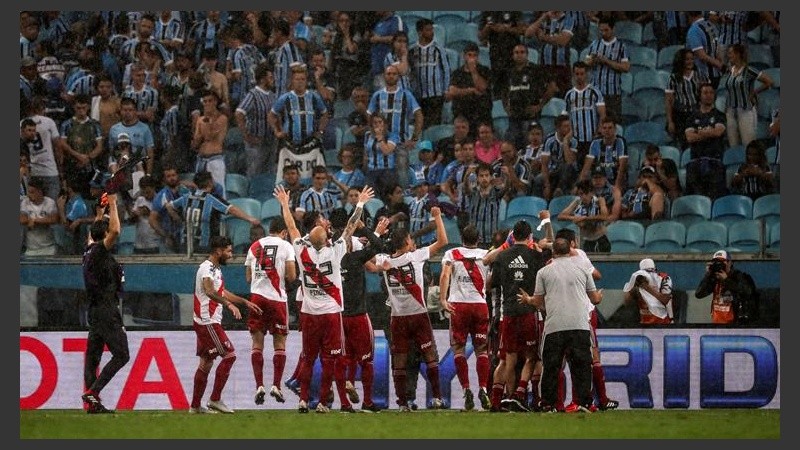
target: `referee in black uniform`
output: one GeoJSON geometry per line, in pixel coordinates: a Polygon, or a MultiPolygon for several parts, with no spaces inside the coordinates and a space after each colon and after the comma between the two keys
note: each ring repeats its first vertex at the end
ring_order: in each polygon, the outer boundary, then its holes
{"type": "Polygon", "coordinates": [[[105,194],[98,208],[98,217],[90,228],[91,241],[83,255],[83,276],[89,304],[88,309],[88,319],[89,331],[84,366],[84,377],[85,391],[82,397],[89,414],[114,413],[103,406],[100,400],[100,392],[123,366],[130,360],[127,336],[123,324],[119,303],[124,277],[122,266],[116,261],[111,251],[119,236],[121,228],[117,207],[117,193],[105,194]],[[113,355],[111,359],[96,376],[105,345],[113,355]],[[109,220],[105,221],[102,217],[105,202],[107,204],[109,220]]]}

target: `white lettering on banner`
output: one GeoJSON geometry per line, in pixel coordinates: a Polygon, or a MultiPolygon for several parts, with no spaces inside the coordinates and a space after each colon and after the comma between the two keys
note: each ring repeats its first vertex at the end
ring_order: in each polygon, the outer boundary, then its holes
{"type": "MultiPolygon", "coordinates": [[[[689,409],[717,407],[738,397],[745,400],[762,396],[760,403],[744,407],[780,408],[780,329],[703,329],[599,330],[602,363],[606,370],[608,396],[620,401],[620,408],[664,408],[666,403],[689,409]],[[724,395],[704,385],[703,378],[716,377],[711,384],[718,385],[720,377],[724,378],[724,395]],[[679,392],[683,379],[680,367],[685,367],[687,392],[679,392]],[[643,390],[641,381],[650,385],[643,390]]],[[[102,392],[104,404],[112,409],[188,409],[197,362],[195,334],[191,331],[128,331],[131,360],[102,392]]],[[[83,368],[86,332],[20,332],[20,409],[80,409],[83,384],[83,368]]],[[[239,361],[234,366],[222,396],[233,409],[255,409],[252,402],[253,382],[252,365],[239,361]]],[[[450,392],[451,408],[462,408],[462,391],[453,371],[448,330],[434,330],[434,337],[440,355],[443,392],[450,392]]],[[[287,368],[293,368],[300,353],[300,333],[290,332],[286,342],[287,368]]],[[[250,353],[251,341],[248,331],[240,330],[226,333],[240,354],[250,353]]],[[[425,404],[425,379],[420,377],[417,392],[417,404],[425,404]]],[[[393,405],[394,389],[387,371],[384,379],[375,379],[376,385],[385,382],[393,405]]],[[[477,386],[474,355],[469,355],[470,385],[477,386]]],[[[293,409],[297,406],[290,401],[282,404],[269,404],[272,409],[293,409]]],[[[264,378],[271,379],[271,364],[264,367],[264,378]]],[[[100,365],[108,363],[111,355],[105,351],[100,365]]],[[[376,330],[376,338],[383,338],[381,330],[376,330]]],[[[204,402],[210,394],[210,385],[204,395],[204,402]]]]}

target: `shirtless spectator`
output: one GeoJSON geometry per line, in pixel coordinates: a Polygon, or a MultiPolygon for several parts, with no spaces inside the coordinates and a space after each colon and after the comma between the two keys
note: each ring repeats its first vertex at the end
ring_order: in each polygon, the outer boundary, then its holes
{"type": "Polygon", "coordinates": [[[195,125],[191,145],[198,155],[195,172],[210,171],[215,182],[223,186],[223,196],[227,197],[224,189],[225,183],[226,167],[224,157],[224,140],[228,130],[228,117],[221,113],[218,107],[219,103],[219,97],[214,91],[208,90],[202,94],[202,103],[203,113],[195,125]]]}

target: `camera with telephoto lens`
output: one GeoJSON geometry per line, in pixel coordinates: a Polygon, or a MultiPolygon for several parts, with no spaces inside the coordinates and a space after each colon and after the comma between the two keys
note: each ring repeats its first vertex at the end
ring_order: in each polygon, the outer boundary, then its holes
{"type": "Polygon", "coordinates": [[[710,273],[714,273],[723,272],[726,270],[726,265],[724,261],[718,260],[717,261],[716,259],[711,261],[709,268],[710,273]]]}

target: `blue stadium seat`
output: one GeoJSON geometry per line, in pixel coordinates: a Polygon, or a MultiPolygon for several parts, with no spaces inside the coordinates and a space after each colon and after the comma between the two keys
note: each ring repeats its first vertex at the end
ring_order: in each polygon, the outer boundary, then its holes
{"type": "Polygon", "coordinates": [[[250,232],[251,224],[241,219],[234,217],[227,217],[225,220],[225,235],[231,239],[233,246],[233,250],[235,254],[244,254],[252,243],[250,240],[250,232]]]}
{"type": "Polygon", "coordinates": [[[433,20],[438,22],[443,20],[447,20],[452,17],[457,18],[465,22],[471,21],[471,11],[446,10],[444,11],[433,11],[433,20]]]}
{"type": "Polygon", "coordinates": [[[245,213],[253,217],[257,218],[261,218],[261,206],[262,202],[254,198],[246,197],[242,197],[227,201],[232,205],[236,206],[245,213]]]}
{"type": "Polygon", "coordinates": [[[730,147],[724,151],[723,158],[723,164],[727,167],[738,167],[745,162],[745,149],[743,145],[737,145],[739,146],[730,147]]]}
{"type": "MultiPolygon", "coordinates": [[[[768,76],[773,82],[772,89],[780,89],[780,67],[772,67],[763,70],[764,74],[768,76]]],[[[760,88],[764,84],[759,81],[756,81],[754,87],[756,89],[760,88]]]]}
{"type": "Polygon", "coordinates": [[[656,70],[654,68],[650,70],[641,71],[634,74],[633,79],[633,95],[642,90],[650,90],[663,91],[666,86],[656,70]]]}
{"type": "Polygon", "coordinates": [[[748,64],[759,70],[767,69],[773,67],[774,65],[771,49],[769,45],[756,44],[748,45],[748,64]]]}
{"type": "Polygon", "coordinates": [[[478,25],[474,23],[466,23],[462,25],[454,28],[447,29],[446,36],[445,46],[461,53],[467,44],[472,43],[480,46],[480,41],[478,37],[478,25]]]}
{"type": "Polygon", "coordinates": [[[711,216],[712,220],[729,224],[736,221],[752,218],[753,200],[749,197],[741,195],[727,195],[715,199],[712,205],[712,212],[711,216]]]}
{"type": "Polygon", "coordinates": [[[642,39],[643,29],[641,24],[631,21],[618,21],[614,26],[614,33],[617,38],[625,43],[629,46],[633,45],[638,46],[642,44],[642,39]]]}
{"type": "Polygon", "coordinates": [[[538,226],[539,223],[538,214],[542,209],[547,209],[549,203],[544,198],[533,196],[514,197],[508,204],[505,218],[499,218],[502,220],[511,222],[511,225],[524,216],[529,216],[533,227],[538,226]]]}
{"type": "MultiPolygon", "coordinates": [[[[679,167],[684,168],[688,164],[691,159],[691,149],[689,148],[685,148],[681,153],[681,155],[679,167]]],[[[683,187],[686,184],[682,184],[683,187]]]]}
{"type": "Polygon", "coordinates": [[[768,227],[780,221],[780,194],[768,194],[770,195],[765,195],[758,198],[753,202],[753,210],[752,219],[763,219],[768,227]]]}
{"type": "Polygon", "coordinates": [[[450,67],[451,71],[459,67],[463,64],[461,54],[462,53],[458,51],[450,48],[444,48],[450,67]]]}
{"type": "Polygon", "coordinates": [[[334,111],[333,118],[337,119],[341,118],[346,120],[350,114],[355,110],[355,106],[349,98],[345,99],[335,100],[333,107],[334,111]]]}
{"type": "Polygon", "coordinates": [[[504,107],[502,100],[498,99],[492,102],[492,108],[491,115],[493,119],[499,117],[507,117],[508,115],[504,107]]]}
{"type": "Polygon", "coordinates": [[[694,248],[702,252],[713,252],[728,245],[728,228],[723,224],[718,222],[708,221],[700,221],[692,224],[687,228],[686,237],[686,247],[694,248]]]}
{"type": "Polygon", "coordinates": [[[550,117],[555,118],[562,114],[566,109],[566,102],[562,98],[552,97],[544,106],[541,113],[541,117],[550,117]]]}
{"type": "Polygon", "coordinates": [[[675,162],[676,166],[679,166],[681,157],[681,151],[677,148],[673,146],[667,145],[659,145],[660,151],[663,159],[670,159],[675,162]]]}
{"type": "Polygon", "coordinates": [[[630,72],[634,74],[634,79],[639,73],[644,72],[655,71],[657,68],[657,54],[656,50],[652,48],[633,45],[629,45],[627,49],[631,67],[630,72]]]}
{"type": "Polygon", "coordinates": [[[383,282],[383,278],[381,274],[371,272],[367,272],[365,277],[366,281],[366,293],[381,293],[382,291],[381,285],[383,282]]]}
{"type": "Polygon", "coordinates": [[[479,52],[478,56],[479,64],[483,65],[491,69],[490,50],[488,46],[479,45],[479,52]]]}
{"type": "Polygon", "coordinates": [[[654,33],[653,27],[653,23],[654,22],[650,21],[643,25],[642,40],[642,44],[655,49],[658,44],[657,39],[654,33]]]}
{"type": "Polygon", "coordinates": [[[668,253],[671,252],[682,252],[686,242],[686,228],[682,223],[671,220],[652,223],[645,229],[645,248],[647,251],[668,253]]]}
{"type": "Polygon", "coordinates": [[[772,111],[778,107],[780,102],[780,90],[772,89],[765,91],[758,95],[758,102],[757,109],[759,118],[769,121],[771,118],[772,111]]]}
{"type": "Polygon", "coordinates": [[[509,116],[499,116],[492,119],[495,136],[499,139],[504,139],[505,133],[508,129],[509,125],[509,116]]]}
{"type": "Polygon", "coordinates": [[[264,220],[265,219],[269,219],[281,216],[281,207],[279,201],[275,198],[270,198],[263,202],[261,206],[261,210],[259,218],[262,219],[262,225],[264,220]]]}
{"type": "Polygon", "coordinates": [[[566,208],[572,201],[578,197],[574,195],[561,195],[563,196],[554,197],[549,201],[548,209],[550,212],[551,220],[555,229],[556,223],[562,227],[572,223],[571,221],[562,221],[557,219],[558,214],[566,208]]]}
{"type": "Polygon", "coordinates": [[[244,175],[236,173],[226,173],[225,180],[226,195],[229,200],[235,198],[244,197],[248,196],[249,188],[249,179],[244,175]]]}
{"type": "Polygon", "coordinates": [[[638,122],[647,121],[649,117],[647,109],[647,105],[640,105],[638,100],[632,97],[630,98],[625,98],[622,104],[620,123],[621,125],[626,126],[638,122]]]}
{"type": "Polygon", "coordinates": [[[447,36],[448,34],[449,36],[451,32],[468,24],[469,22],[462,17],[454,15],[444,15],[434,19],[436,24],[440,25],[445,28],[447,36]]]}
{"type": "Polygon", "coordinates": [[[136,235],[136,225],[127,224],[121,226],[120,233],[116,245],[116,255],[132,255],[133,253],[136,235]]]}
{"type": "Polygon", "coordinates": [[[539,57],[540,57],[539,52],[537,49],[528,47],[528,60],[533,64],[538,65],[540,64],[539,57]]]}
{"type": "Polygon", "coordinates": [[[780,252],[780,221],[773,223],[769,229],[768,246],[768,250],[772,252],[780,252]]]}
{"type": "Polygon", "coordinates": [[[726,186],[730,187],[732,183],[733,178],[738,171],[738,166],[729,166],[725,168],[726,176],[726,186]]]}
{"type": "Polygon", "coordinates": [[[606,234],[611,243],[612,252],[637,253],[643,250],[645,232],[645,228],[640,222],[620,220],[612,223],[608,225],[606,234]]]}
{"type": "Polygon", "coordinates": [[[444,224],[446,233],[448,240],[448,247],[458,246],[462,244],[461,236],[457,221],[455,218],[451,219],[444,217],[442,219],[444,224]]]}
{"type": "Polygon", "coordinates": [[[776,160],[777,156],[777,147],[773,145],[766,149],[766,153],[767,161],[770,164],[774,164],[776,160]]]}
{"type": "Polygon", "coordinates": [[[364,209],[368,212],[369,216],[373,218],[373,219],[377,219],[376,214],[378,210],[384,206],[384,202],[377,198],[373,198],[364,205],[364,209]]]}
{"type": "Polygon", "coordinates": [[[663,90],[651,89],[642,89],[632,95],[632,97],[638,101],[640,105],[646,105],[648,120],[658,124],[664,128],[666,118],[665,113],[665,108],[664,104],[665,94],[663,90]]]}
{"type": "Polygon", "coordinates": [[[628,144],[637,143],[652,143],[656,145],[663,145],[668,143],[668,137],[665,130],[660,124],[653,122],[638,122],[625,127],[625,132],[624,136],[628,144]]]}
{"type": "Polygon", "coordinates": [[[249,192],[248,196],[257,200],[263,202],[270,198],[272,198],[275,185],[276,175],[274,172],[265,172],[267,173],[258,174],[250,177],[249,192]]]}
{"type": "Polygon", "coordinates": [[[432,142],[435,146],[438,141],[444,138],[453,136],[454,132],[454,126],[450,124],[441,124],[437,125],[433,125],[429,127],[423,131],[423,138],[432,142]]]}
{"type": "MultiPolygon", "coordinates": [[[[731,223],[728,228],[728,245],[738,249],[743,252],[756,253],[761,251],[762,234],[761,233],[761,221],[757,220],[743,220],[731,223]]],[[[764,235],[766,240],[766,233],[767,229],[765,229],[764,235]]]]}
{"type": "MultiPolygon", "coordinates": [[[[624,95],[629,97],[633,92],[633,75],[629,72],[621,74],[621,90],[624,95]]],[[[625,97],[625,102],[627,99],[625,97]]],[[[624,106],[624,100],[623,103],[624,106]]]]}
{"type": "Polygon", "coordinates": [[[657,65],[656,69],[662,70],[671,71],[674,57],[674,55],[681,49],[685,47],[681,45],[673,45],[671,46],[667,46],[663,48],[658,52],[657,65]]]}

